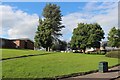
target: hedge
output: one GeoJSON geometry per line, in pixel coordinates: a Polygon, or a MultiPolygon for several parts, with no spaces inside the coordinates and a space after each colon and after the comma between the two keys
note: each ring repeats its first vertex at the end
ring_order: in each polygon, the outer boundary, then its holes
{"type": "Polygon", "coordinates": [[[119,58],[120,60],[120,51],[109,51],[111,52],[106,52],[108,53],[104,56],[114,58],[119,58]]]}

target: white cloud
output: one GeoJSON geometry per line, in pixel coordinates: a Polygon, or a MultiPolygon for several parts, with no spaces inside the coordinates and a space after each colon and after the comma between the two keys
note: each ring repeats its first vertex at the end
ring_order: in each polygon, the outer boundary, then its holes
{"type": "MultiPolygon", "coordinates": [[[[72,14],[66,15],[66,16],[63,16],[62,20],[63,20],[63,24],[65,25],[67,30],[71,31],[72,33],[73,29],[76,28],[78,23],[80,23],[80,22],[88,22],[88,20],[83,18],[83,17],[87,17],[88,15],[84,15],[85,14],[77,13],[77,12],[76,13],[71,13],[72,14]]],[[[65,29],[64,30],[65,30],[65,29]]],[[[65,31],[66,32],[66,31],[65,31]]]]}
{"type": "MultiPolygon", "coordinates": [[[[77,12],[71,13],[62,17],[62,22],[65,26],[65,30],[64,28],[61,32],[63,33],[63,37],[61,37],[61,39],[69,41],[70,40],[73,29],[76,28],[78,23],[82,22],[87,23],[91,23],[96,22],[100,24],[104,30],[107,36],[109,30],[114,26],[118,27],[118,7],[117,3],[110,2],[112,3],[105,2],[99,5],[95,2],[90,2],[92,3],[89,3],[84,7],[83,8],[84,11],[82,12],[77,12]],[[97,15],[96,12],[93,11],[97,11],[97,15]]],[[[13,7],[6,5],[0,5],[0,10],[2,7],[2,11],[0,13],[0,17],[2,14],[2,34],[0,34],[1,35],[8,35],[10,39],[11,38],[29,38],[33,40],[38,23],[38,18],[39,18],[37,14],[33,14],[31,15],[21,10],[17,10],[13,7]]]]}
{"type": "Polygon", "coordinates": [[[15,10],[14,7],[13,7],[6,5],[0,5],[0,8],[2,8],[2,12],[1,10],[0,15],[2,15],[3,19],[2,17],[2,35],[8,35],[10,39],[11,38],[29,38],[33,40],[34,38],[35,33],[38,23],[38,16],[37,14],[33,14],[31,15],[21,10],[15,10]]]}
{"type": "Polygon", "coordinates": [[[117,3],[111,3],[105,2],[100,5],[96,5],[98,4],[94,2],[90,3],[89,3],[83,8],[85,8],[84,11],[84,13],[80,12],[77,12],[69,14],[65,16],[63,16],[63,24],[67,27],[61,32],[66,33],[72,33],[73,29],[77,27],[77,23],[82,23],[80,22],[88,23],[92,23],[96,22],[100,24],[105,32],[105,37],[106,37],[109,31],[113,26],[118,27],[118,7],[117,3]],[[96,12],[98,13],[96,14],[92,12],[97,10],[100,10],[96,12]]]}
{"type": "Polygon", "coordinates": [[[88,2],[84,8],[82,8],[86,11],[87,11],[91,12],[89,11],[101,10],[98,12],[104,11],[108,11],[105,9],[109,9],[107,10],[112,9],[118,6],[118,2],[88,2]]]}

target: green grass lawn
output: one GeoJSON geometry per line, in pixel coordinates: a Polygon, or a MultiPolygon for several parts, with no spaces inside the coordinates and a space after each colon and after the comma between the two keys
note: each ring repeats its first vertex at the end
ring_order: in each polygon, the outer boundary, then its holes
{"type": "MultiPolygon", "coordinates": [[[[118,59],[116,58],[110,58],[106,57],[103,55],[89,55],[85,54],[69,53],[53,53],[55,54],[45,55],[34,56],[30,57],[22,58],[8,60],[4,60],[2,63],[2,76],[6,78],[38,78],[49,77],[53,77],[58,76],[65,75],[73,73],[85,72],[87,71],[94,70],[98,69],[98,63],[101,61],[105,61],[109,62],[109,66],[112,66],[118,64],[118,59]]],[[[11,53],[13,51],[11,50],[6,50],[8,51],[3,50],[6,52],[3,52],[3,56],[8,53],[11,54],[10,56],[15,54],[15,55],[19,56],[17,54],[18,53],[19,55],[26,54],[27,54],[27,50],[13,50],[14,53],[11,53]]],[[[29,55],[31,53],[36,53],[37,55],[37,52],[42,53],[38,51],[29,51],[29,55]]],[[[7,56],[8,58],[8,55],[7,56]]]]}
{"type": "MultiPolygon", "coordinates": [[[[26,55],[35,54],[44,54],[45,52],[46,51],[41,51],[27,50],[21,50],[17,49],[19,50],[14,49],[0,49],[1,50],[2,50],[2,58],[6,58],[13,57],[26,55]]],[[[47,53],[48,53],[48,52],[47,51],[47,53]]]]}

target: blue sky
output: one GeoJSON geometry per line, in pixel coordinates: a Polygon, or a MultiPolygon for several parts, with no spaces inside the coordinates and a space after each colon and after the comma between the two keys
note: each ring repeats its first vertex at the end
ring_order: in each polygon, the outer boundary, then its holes
{"type": "MultiPolygon", "coordinates": [[[[50,2],[15,2],[17,3],[4,2],[3,5],[9,5],[13,7],[17,7],[15,8],[20,9],[30,14],[34,14],[35,13],[39,15],[41,15],[43,10],[43,9],[47,3],[48,3],[50,2]]],[[[60,6],[61,11],[62,15],[66,15],[70,13],[76,12],[80,12],[78,11],[83,12],[83,7],[88,3],[86,2],[79,2],[81,3],[77,2],[52,2],[50,3],[56,4],[59,6],[60,6]]]]}
{"type": "MultiPolygon", "coordinates": [[[[77,23],[83,22],[86,23],[92,23],[96,22],[99,23],[105,32],[105,36],[106,38],[109,31],[113,26],[118,27],[117,24],[118,24],[117,20],[118,16],[118,3],[116,2],[54,2],[55,5],[56,3],[59,7],[60,5],[61,12],[63,16],[62,18],[63,20],[62,22],[65,27],[62,31],[63,37],[60,37],[60,39],[68,41],[70,41],[70,37],[71,39],[73,29],[77,27],[77,23]]],[[[1,13],[3,18],[2,19],[3,23],[2,28],[2,32],[0,35],[0,37],[9,38],[29,38],[33,40],[34,38],[35,32],[38,24],[38,20],[39,16],[42,17],[42,11],[45,6],[47,2],[13,2],[9,2],[7,3],[3,3],[0,7],[2,7],[2,11],[1,13]]],[[[107,38],[103,39],[106,40],[107,40],[107,38]]]]}

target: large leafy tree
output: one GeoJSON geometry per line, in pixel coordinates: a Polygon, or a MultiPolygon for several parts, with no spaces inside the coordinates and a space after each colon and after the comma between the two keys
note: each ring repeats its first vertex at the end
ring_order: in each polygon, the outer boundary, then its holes
{"type": "Polygon", "coordinates": [[[108,44],[109,46],[114,47],[120,47],[120,29],[116,29],[114,26],[109,32],[108,37],[108,41],[109,39],[108,44]]]}
{"type": "Polygon", "coordinates": [[[65,26],[62,26],[61,20],[62,21],[61,17],[62,17],[60,9],[60,7],[55,4],[47,4],[43,10],[43,15],[44,19],[42,20],[43,19],[39,19],[39,23],[36,33],[34,40],[35,38],[35,46],[37,47],[41,46],[45,48],[46,48],[46,49],[48,52],[51,47],[55,42],[55,41],[60,40],[57,38],[63,34],[60,33],[61,29],[65,26]]]}
{"type": "Polygon", "coordinates": [[[71,41],[71,47],[74,49],[83,49],[85,52],[85,50],[87,46],[87,40],[89,36],[88,34],[88,30],[89,30],[86,24],[82,23],[81,23],[77,25],[79,26],[78,27],[74,29],[73,34],[71,41]]]}
{"type": "Polygon", "coordinates": [[[101,39],[104,39],[104,32],[99,24],[95,23],[93,24],[89,24],[79,23],[77,28],[74,29],[72,38],[71,39],[71,47],[74,49],[82,49],[85,53],[86,48],[89,47],[100,47],[100,43],[101,39]]]}
{"type": "Polygon", "coordinates": [[[103,38],[104,40],[104,32],[99,24],[95,23],[93,24],[88,24],[89,29],[88,32],[89,35],[87,43],[88,45],[88,47],[99,48],[100,46],[100,42],[103,38]]]}

